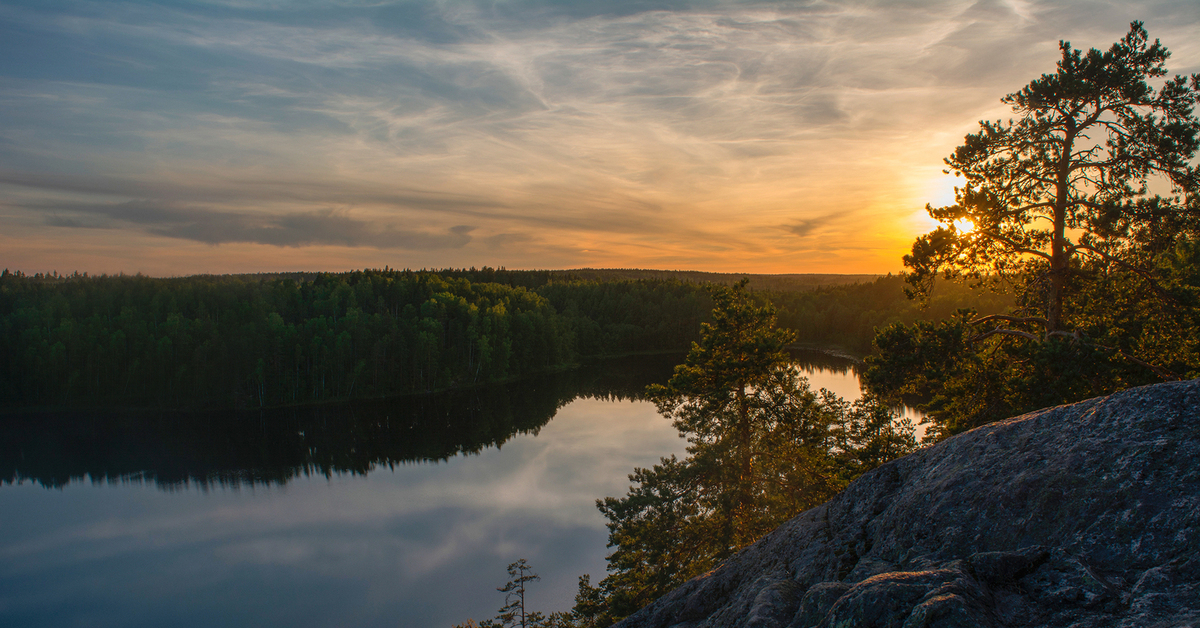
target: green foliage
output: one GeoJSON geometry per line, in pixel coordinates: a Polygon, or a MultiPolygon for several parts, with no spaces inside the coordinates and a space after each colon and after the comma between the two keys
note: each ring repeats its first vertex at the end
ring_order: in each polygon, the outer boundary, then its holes
{"type": "Polygon", "coordinates": [[[664,458],[650,469],[637,468],[630,477],[633,484],[625,497],[598,500],[598,507],[607,518],[610,537],[609,575],[594,588],[588,578],[581,578],[575,616],[585,626],[606,626],[628,615],[692,577],[707,572],[740,548],[748,545],[793,516],[828,499],[856,476],[915,447],[911,424],[897,424],[891,411],[870,397],[852,405],[827,392],[813,393],[783,350],[795,338],[792,332],[775,328],[775,308],[752,297],[743,281],[731,288],[712,287],[713,322],[702,326],[701,336],[666,386],[654,385],[649,390],[660,411],[689,439],[687,459],[664,458]]]}
{"type": "Polygon", "coordinates": [[[697,337],[697,330],[712,306],[711,300],[701,286],[674,281],[630,280],[610,282],[570,280],[548,283],[537,290],[563,316],[581,355],[594,356],[659,351],[684,351],[697,337]]]}
{"type": "Polygon", "coordinates": [[[534,573],[526,560],[522,558],[508,565],[507,570],[510,577],[508,583],[496,589],[505,594],[505,605],[500,609],[496,618],[477,623],[470,619],[453,628],[587,628],[576,623],[575,618],[571,613],[557,612],[547,615],[541,612],[528,610],[526,606],[526,584],[540,580],[540,576],[534,573]]]}
{"type": "Polygon", "coordinates": [[[905,293],[905,278],[889,275],[868,282],[824,287],[802,292],[771,292],[766,294],[778,309],[778,325],[793,330],[797,342],[804,345],[838,349],[860,356],[872,353],[875,330],[896,323],[911,324],[919,320],[935,320],[950,316],[958,309],[969,308],[988,313],[1003,312],[1012,305],[1012,296],[985,291],[973,290],[958,282],[942,281],[931,284],[926,298],[922,303],[908,298],[905,293]]]}
{"type": "Polygon", "coordinates": [[[1104,53],[1094,49],[1085,54],[1063,41],[1057,73],[1045,75],[1004,99],[1020,117],[1014,122],[984,122],[945,163],[965,179],[953,206],[927,209],[943,226],[917,240],[905,261],[915,297],[925,297],[934,278],[963,279],[1014,295],[1015,308],[1007,314],[982,316],[968,309],[940,321],[887,325],[874,340],[879,353],[869,358],[865,381],[872,390],[891,399],[907,396],[923,400],[935,427],[927,433],[934,439],[1025,411],[1107,393],[1133,385],[1199,375],[1197,325],[1200,319],[1195,243],[1200,241],[1200,176],[1192,163],[1199,145],[1200,122],[1192,112],[1200,97],[1200,75],[1165,79],[1168,51],[1157,41],[1151,45],[1140,23],[1134,22],[1126,36],[1104,53]],[[1171,189],[1169,197],[1150,194],[1152,184],[1171,189]],[[1148,80],[1162,80],[1157,91],[1148,80]]]}
{"type": "MultiPolygon", "coordinates": [[[[585,358],[652,352],[686,351],[714,306],[705,286],[673,280],[582,281],[539,271],[481,270],[423,272],[371,270],[350,273],[191,277],[159,279],[137,276],[47,276],[0,272],[0,405],[137,405],[167,407],[264,407],[439,390],[507,380],[571,365],[585,358]]],[[[778,319],[804,343],[866,353],[875,327],[894,321],[910,321],[965,305],[998,312],[997,298],[976,298],[950,284],[938,290],[927,313],[904,299],[900,277],[885,277],[866,284],[835,285],[801,292],[770,293],[782,305],[778,319]]]]}
{"type": "Polygon", "coordinates": [[[600,587],[592,586],[589,573],[579,577],[577,594],[575,598],[575,605],[571,614],[575,628],[604,628],[614,623],[604,591],[600,587]]]}
{"type": "Polygon", "coordinates": [[[674,282],[569,283],[540,285],[545,296],[522,287],[472,281],[434,273],[368,270],[354,273],[298,276],[203,276],[163,279],[134,276],[26,276],[5,271],[0,277],[0,401],[10,405],[149,405],[175,407],[258,407],[430,391],[506,380],[576,364],[582,357],[657,350],[685,350],[709,302],[698,287],[674,282]]]}
{"type": "Polygon", "coordinates": [[[1014,122],[982,122],[980,132],[969,135],[945,164],[966,183],[957,190],[957,204],[927,211],[944,226],[918,239],[905,263],[918,290],[937,274],[972,277],[1017,275],[1026,307],[1040,309],[1049,333],[1068,328],[1062,309],[1076,268],[1093,260],[1118,261],[1141,232],[1158,229],[1160,214],[1187,215],[1180,193],[1195,194],[1200,184],[1196,169],[1189,163],[1196,153],[1200,123],[1193,114],[1200,76],[1169,78],[1156,92],[1146,81],[1164,76],[1168,51],[1157,41],[1150,45],[1140,23],[1134,22],[1127,36],[1103,53],[1093,48],[1086,56],[1063,41],[1057,73],[1045,75],[1004,99],[1020,117],[1014,122]],[[1148,197],[1150,183],[1157,178],[1177,195],[1169,198],[1148,197]],[[963,219],[970,221],[974,229],[959,228],[963,219]]]}
{"type": "Polygon", "coordinates": [[[755,468],[772,462],[776,456],[791,454],[771,445],[789,444],[786,437],[773,444],[767,440],[804,423],[809,399],[798,377],[788,366],[789,361],[784,349],[793,339],[795,334],[776,328],[774,307],[755,303],[745,290],[745,281],[731,289],[713,289],[713,324],[703,324],[700,339],[666,386],[651,386],[651,394],[660,410],[690,442],[691,468],[698,472],[709,493],[718,499],[702,504],[712,511],[716,529],[706,531],[720,558],[764,533],[761,521],[767,509],[761,501],[772,499],[760,489],[780,485],[757,476],[774,476],[775,469],[755,468]]]}
{"type": "Polygon", "coordinates": [[[508,565],[507,569],[510,579],[505,585],[497,590],[505,594],[505,604],[499,611],[495,623],[486,623],[506,628],[540,626],[542,617],[539,612],[528,613],[526,609],[526,584],[540,580],[540,576],[533,572],[526,560],[522,558],[508,565]]]}
{"type": "Polygon", "coordinates": [[[397,271],[365,271],[338,275],[318,275],[307,281],[226,276],[155,279],[139,276],[48,279],[11,274],[0,278],[0,322],[5,332],[0,376],[6,387],[0,394],[4,400],[24,404],[133,403],[166,405],[261,406],[430,390],[509,378],[574,361],[570,334],[546,299],[524,289],[397,271]]]}

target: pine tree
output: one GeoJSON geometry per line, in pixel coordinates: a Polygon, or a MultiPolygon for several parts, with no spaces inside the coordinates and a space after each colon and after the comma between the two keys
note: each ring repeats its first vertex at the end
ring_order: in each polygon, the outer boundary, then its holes
{"type": "Polygon", "coordinates": [[[1016,308],[1007,314],[980,316],[968,310],[936,323],[897,324],[879,331],[864,379],[873,390],[896,401],[903,396],[928,400],[924,408],[935,423],[927,434],[937,438],[1027,411],[1110,393],[1132,385],[1200,376],[1200,281],[1194,268],[1200,249],[1200,173],[1194,161],[1200,146],[1200,121],[1194,110],[1200,99],[1200,75],[1167,77],[1168,50],[1157,40],[1151,43],[1140,22],[1133,22],[1127,35],[1106,50],[1081,51],[1061,41],[1058,67],[1004,98],[1017,119],[986,121],[945,161],[949,171],[964,178],[953,205],[926,210],[942,226],[918,239],[905,259],[914,298],[927,296],[935,278],[961,279],[1014,293],[1016,308]]]}
{"type": "Polygon", "coordinates": [[[598,499],[598,506],[609,521],[609,575],[596,587],[581,578],[576,613],[583,625],[605,626],[628,615],[692,577],[705,572],[793,516],[830,498],[853,476],[913,449],[912,432],[893,425],[891,412],[872,399],[851,405],[826,392],[813,393],[785,351],[794,334],[775,328],[775,308],[751,295],[744,281],[733,287],[713,287],[713,322],[702,326],[701,336],[666,386],[652,386],[649,392],[659,409],[689,441],[687,458],[668,457],[650,469],[638,468],[630,477],[633,484],[625,497],[598,499]],[[870,454],[856,450],[872,447],[870,454]]]}
{"type": "Polygon", "coordinates": [[[533,572],[526,559],[522,558],[506,567],[510,580],[502,587],[496,589],[505,594],[505,604],[500,610],[495,622],[488,622],[487,626],[501,626],[505,628],[534,628],[541,625],[543,616],[538,612],[527,612],[526,601],[526,583],[540,580],[540,576],[533,572]]]}

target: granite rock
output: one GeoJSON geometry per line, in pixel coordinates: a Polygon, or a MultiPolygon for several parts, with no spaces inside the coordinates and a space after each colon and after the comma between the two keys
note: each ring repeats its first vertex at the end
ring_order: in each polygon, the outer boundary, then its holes
{"type": "Polygon", "coordinates": [[[763,628],[1145,627],[1200,628],[1200,379],[1135,388],[1109,396],[1030,413],[965,433],[869,472],[827,503],[799,515],[709,573],[697,577],[618,624],[624,628],[688,628],[741,626],[763,628]]]}

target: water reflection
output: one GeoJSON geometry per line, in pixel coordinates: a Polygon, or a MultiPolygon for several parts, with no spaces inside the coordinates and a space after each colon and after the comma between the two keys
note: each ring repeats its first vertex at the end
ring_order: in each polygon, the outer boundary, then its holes
{"type": "Polygon", "coordinates": [[[438,394],[240,413],[133,412],[129,411],[34,413],[0,417],[0,483],[31,481],[53,488],[84,479],[112,482],[147,481],[166,489],[253,484],[283,484],[301,475],[364,474],[378,468],[416,462],[436,462],[502,445],[517,434],[536,433],[565,405],[578,398],[616,401],[641,398],[647,384],[665,381],[682,355],[628,357],[513,383],[438,394]]]}
{"type": "MultiPolygon", "coordinates": [[[[530,592],[530,605],[545,612],[570,609],[579,574],[603,575],[607,530],[593,500],[625,493],[631,468],[655,463],[660,456],[683,453],[685,443],[649,402],[636,400],[647,383],[666,380],[679,355],[625,360],[470,393],[234,415],[127,414],[45,414],[0,418],[0,626],[96,625],[201,627],[212,626],[405,626],[447,628],[456,623],[493,616],[503,602],[504,565],[526,557],[543,578],[530,592]]],[[[804,368],[813,385],[857,398],[857,382],[850,362],[811,364],[804,368]]]]}
{"type": "Polygon", "coordinates": [[[100,427],[83,429],[66,438],[31,420],[3,434],[6,460],[18,482],[0,487],[0,626],[120,625],[125,626],[447,626],[493,616],[504,600],[494,589],[505,579],[504,566],[521,556],[530,560],[544,579],[531,594],[531,604],[547,612],[570,608],[579,574],[603,574],[606,532],[595,498],[624,492],[630,469],[682,451],[684,442],[649,402],[634,400],[648,380],[664,381],[677,357],[560,375],[479,396],[464,407],[485,416],[505,417],[523,407],[540,411],[538,417],[456,438],[457,401],[435,400],[410,414],[428,434],[397,422],[394,404],[383,414],[370,414],[354,403],[352,414],[324,408],[269,417],[292,428],[273,431],[267,416],[239,417],[234,437],[211,433],[231,417],[207,417],[177,438],[167,429],[139,438],[138,424],[159,417],[113,417],[105,426],[121,433],[92,444],[87,435],[102,436],[100,427]],[[335,419],[354,436],[335,435],[335,419]],[[200,485],[207,490],[160,490],[200,485]],[[22,447],[11,447],[9,437],[16,435],[22,447]]]}

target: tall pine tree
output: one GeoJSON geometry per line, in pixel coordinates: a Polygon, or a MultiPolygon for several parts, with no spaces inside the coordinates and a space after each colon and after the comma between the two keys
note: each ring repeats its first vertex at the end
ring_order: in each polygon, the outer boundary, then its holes
{"type": "Polygon", "coordinates": [[[702,326],[701,337],[665,386],[651,386],[650,394],[660,410],[689,441],[687,458],[680,460],[673,456],[648,469],[639,468],[629,477],[633,483],[626,497],[597,500],[610,531],[609,575],[596,588],[582,578],[576,613],[587,626],[602,626],[623,618],[687,580],[706,571],[793,516],[830,498],[852,477],[887,459],[909,452],[915,444],[910,429],[888,421],[881,425],[878,417],[892,414],[870,399],[849,405],[827,392],[813,393],[785,351],[794,333],[775,328],[775,308],[750,294],[744,281],[734,287],[713,287],[713,322],[702,326]],[[852,448],[870,445],[886,455],[858,456],[852,448]],[[888,447],[878,447],[879,440],[888,440],[888,447]]]}

